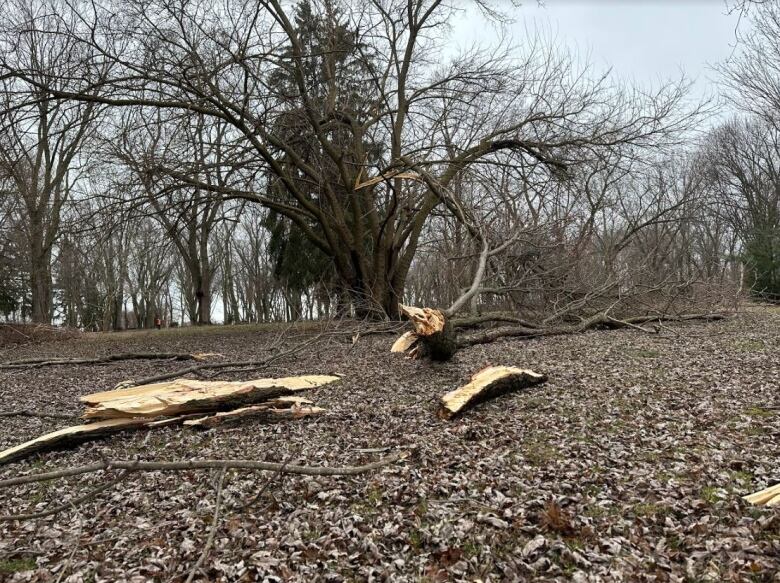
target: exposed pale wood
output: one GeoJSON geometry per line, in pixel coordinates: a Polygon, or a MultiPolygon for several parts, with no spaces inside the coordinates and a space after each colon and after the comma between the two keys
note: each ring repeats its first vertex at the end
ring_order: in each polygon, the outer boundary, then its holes
{"type": "Polygon", "coordinates": [[[530,370],[504,366],[492,366],[484,369],[473,375],[469,383],[444,395],[441,399],[440,416],[446,419],[450,419],[476,404],[483,401],[506,393],[535,385],[546,381],[548,377],[530,370]]]}
{"type": "Polygon", "coordinates": [[[286,409],[279,409],[267,404],[263,404],[217,413],[213,415],[184,421],[184,425],[193,427],[210,428],[247,418],[259,419],[265,422],[271,423],[286,420],[292,420],[321,414],[326,410],[322,408],[294,406],[286,409]]]}
{"type": "Polygon", "coordinates": [[[445,325],[445,317],[441,310],[430,308],[420,308],[412,306],[399,305],[401,312],[410,319],[415,329],[416,334],[423,337],[432,335],[443,330],[445,325]]]}
{"type": "Polygon", "coordinates": [[[407,331],[395,341],[391,348],[391,352],[396,353],[405,353],[415,345],[419,338],[415,332],[407,331]]]}
{"type": "Polygon", "coordinates": [[[152,428],[156,428],[182,424],[185,420],[202,417],[203,413],[193,413],[174,417],[170,417],[152,421],[148,421],[145,427],[152,428]]]}
{"type": "Polygon", "coordinates": [[[201,411],[212,411],[243,406],[291,394],[295,392],[325,385],[339,380],[338,376],[318,375],[233,382],[209,381],[200,381],[189,379],[178,379],[174,381],[92,394],[80,398],[88,407],[83,417],[87,419],[101,419],[123,417],[143,417],[174,416],[201,411]]]}
{"type": "Polygon", "coordinates": [[[440,361],[450,360],[457,348],[457,337],[456,332],[449,319],[441,310],[430,308],[420,308],[412,306],[399,305],[400,312],[412,322],[414,329],[410,336],[406,334],[397,340],[390,352],[405,352],[410,356],[415,358],[421,356],[440,361]]]}
{"type": "Polygon", "coordinates": [[[67,427],[41,436],[37,438],[0,452],[0,464],[4,464],[14,460],[22,458],[34,453],[45,450],[68,443],[77,442],[84,439],[118,432],[123,430],[142,426],[147,423],[148,419],[111,419],[93,423],[67,427]]]}
{"type": "Polygon", "coordinates": [[[780,483],[755,493],[743,497],[743,499],[752,504],[773,506],[780,505],[780,483]]]}

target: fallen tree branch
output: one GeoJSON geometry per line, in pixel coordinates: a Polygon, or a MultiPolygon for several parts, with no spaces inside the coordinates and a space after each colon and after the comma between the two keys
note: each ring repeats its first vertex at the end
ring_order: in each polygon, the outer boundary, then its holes
{"type": "Polygon", "coordinates": [[[192,360],[201,361],[211,354],[167,353],[121,353],[99,357],[93,357],[81,358],[77,357],[59,358],[37,358],[25,359],[0,363],[0,369],[38,368],[47,366],[68,365],[97,364],[131,360],[192,360]]]}
{"type": "Polygon", "coordinates": [[[501,312],[489,313],[472,316],[467,316],[453,319],[452,323],[455,328],[460,329],[464,329],[478,326],[482,324],[493,322],[505,322],[517,324],[529,328],[538,328],[539,325],[509,313],[501,312]]]}
{"type": "Polygon", "coordinates": [[[407,451],[377,460],[379,461],[359,466],[345,466],[341,467],[288,465],[281,463],[252,460],[222,460],[216,459],[161,462],[148,461],[108,460],[92,464],[60,469],[44,473],[22,476],[0,480],[0,489],[8,487],[92,473],[110,469],[123,469],[134,472],[203,470],[224,468],[267,471],[314,476],[347,476],[363,474],[394,463],[408,457],[407,451]]]}
{"type": "Polygon", "coordinates": [[[650,331],[640,327],[641,324],[652,322],[679,322],[700,320],[705,321],[715,321],[725,319],[726,315],[717,313],[711,314],[694,314],[678,316],[647,315],[621,319],[612,318],[605,313],[601,313],[585,320],[581,324],[570,326],[529,328],[524,326],[503,327],[488,330],[458,339],[458,348],[463,348],[475,345],[489,343],[501,338],[519,337],[531,338],[582,333],[597,328],[608,328],[612,329],[627,328],[639,328],[646,332],[650,331]]]}

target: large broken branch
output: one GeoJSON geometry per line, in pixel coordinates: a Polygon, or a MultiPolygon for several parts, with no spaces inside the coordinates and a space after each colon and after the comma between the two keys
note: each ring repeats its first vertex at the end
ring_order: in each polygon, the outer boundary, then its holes
{"type": "Polygon", "coordinates": [[[504,366],[495,366],[486,368],[473,375],[469,383],[444,395],[441,399],[441,405],[439,411],[439,416],[445,419],[451,419],[477,404],[486,400],[511,392],[545,382],[547,377],[529,370],[504,366]]]}
{"type": "Polygon", "coordinates": [[[677,316],[645,315],[619,319],[614,318],[605,313],[601,313],[584,320],[578,325],[549,327],[539,326],[532,328],[524,326],[514,326],[489,329],[458,340],[458,349],[479,344],[489,343],[499,339],[513,337],[532,338],[561,335],[576,334],[599,328],[609,329],[630,328],[636,328],[640,325],[653,322],[683,322],[699,320],[704,321],[713,321],[725,319],[725,314],[693,314],[677,316]]]}
{"type": "Polygon", "coordinates": [[[247,417],[264,417],[267,422],[296,419],[321,413],[322,409],[307,406],[312,402],[291,395],[296,392],[325,385],[340,380],[338,376],[309,375],[305,376],[233,382],[180,379],[170,382],[102,392],[84,396],[80,399],[87,407],[83,417],[101,421],[60,429],[4,451],[0,452],[0,465],[42,451],[133,428],[153,428],[185,423],[189,425],[208,427],[247,417]],[[212,413],[236,408],[236,410],[211,417],[204,417],[204,413],[212,413]]]}
{"type": "Polygon", "coordinates": [[[324,375],[309,375],[305,376],[232,382],[220,381],[200,381],[188,379],[180,379],[167,383],[162,383],[104,392],[84,396],[79,399],[88,406],[83,416],[86,419],[102,419],[126,417],[145,417],[174,416],[202,411],[207,412],[239,407],[275,398],[338,381],[340,377],[324,375]]]}

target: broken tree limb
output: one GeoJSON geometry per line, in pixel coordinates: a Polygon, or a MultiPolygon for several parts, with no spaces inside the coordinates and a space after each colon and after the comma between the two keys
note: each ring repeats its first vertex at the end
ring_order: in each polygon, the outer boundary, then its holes
{"type": "Polygon", "coordinates": [[[713,321],[725,319],[726,315],[717,313],[709,314],[692,314],[677,316],[645,315],[619,319],[611,317],[604,312],[583,320],[580,324],[566,326],[529,328],[525,326],[512,326],[489,329],[466,337],[458,338],[458,348],[462,348],[480,344],[490,343],[501,338],[509,338],[513,337],[532,338],[583,333],[590,330],[601,328],[609,329],[632,328],[636,329],[642,324],[653,322],[683,322],[699,320],[704,321],[713,321]]]}
{"type": "Polygon", "coordinates": [[[473,375],[469,383],[442,396],[439,412],[439,416],[445,419],[451,419],[478,403],[511,392],[545,382],[548,378],[544,375],[536,373],[530,370],[504,366],[487,367],[473,375]]]}
{"type": "Polygon", "coordinates": [[[200,381],[189,379],[178,379],[174,381],[104,392],[83,396],[80,400],[88,406],[83,416],[86,419],[106,419],[110,418],[176,416],[191,413],[216,411],[240,407],[291,394],[295,392],[326,385],[339,380],[339,376],[319,375],[304,376],[231,382],[223,381],[200,381]]]}
{"type": "Polygon", "coordinates": [[[322,414],[326,409],[315,407],[292,407],[285,409],[274,408],[270,405],[263,404],[222,412],[209,416],[186,420],[182,423],[186,426],[208,429],[247,418],[251,418],[262,422],[273,423],[281,421],[298,419],[322,414]]]}
{"type": "Polygon", "coordinates": [[[86,439],[112,434],[127,429],[140,427],[146,424],[148,420],[142,419],[111,419],[94,423],[68,427],[49,433],[27,442],[0,452],[0,465],[25,457],[38,452],[73,443],[77,443],[86,439]]]}
{"type": "Polygon", "coordinates": [[[743,497],[743,499],[752,504],[758,505],[775,506],[780,506],[780,483],[755,493],[743,497]]]}
{"type": "Polygon", "coordinates": [[[365,465],[340,467],[334,466],[304,466],[252,460],[222,460],[218,459],[173,461],[163,462],[128,460],[110,460],[82,466],[64,468],[44,473],[21,476],[0,480],[0,488],[4,488],[91,473],[111,469],[122,469],[134,472],[203,470],[212,469],[236,469],[270,471],[282,473],[316,476],[347,476],[363,474],[392,464],[409,456],[409,452],[402,452],[365,465]]]}
{"type": "Polygon", "coordinates": [[[0,363],[0,369],[38,368],[47,366],[68,365],[97,364],[131,360],[191,360],[202,361],[211,356],[217,356],[217,353],[197,353],[193,354],[185,353],[123,353],[100,357],[86,358],[71,357],[65,358],[37,358],[20,360],[0,363]]]}
{"type": "Polygon", "coordinates": [[[398,339],[393,346],[395,352],[407,352],[414,357],[425,356],[437,361],[445,361],[450,359],[457,348],[457,340],[455,330],[449,320],[442,311],[430,308],[419,308],[411,306],[399,305],[401,313],[409,319],[414,327],[413,335],[405,335],[398,339]]]}

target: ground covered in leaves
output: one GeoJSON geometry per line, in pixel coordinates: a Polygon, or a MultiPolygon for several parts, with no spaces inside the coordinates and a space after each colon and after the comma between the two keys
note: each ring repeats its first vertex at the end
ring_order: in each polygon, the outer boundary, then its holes
{"type": "MultiPolygon", "coordinates": [[[[748,507],[739,497],[780,481],[780,310],[753,309],[725,321],[664,328],[654,335],[635,330],[607,331],[529,341],[511,340],[461,350],[450,364],[415,362],[388,353],[393,335],[366,335],[353,345],[350,333],[325,335],[313,346],[262,371],[225,374],[218,378],[240,379],[306,373],[340,373],[343,381],[305,394],[329,412],[322,417],[268,426],[250,421],[204,432],[177,427],[127,433],[0,467],[0,478],[108,459],[158,460],[245,458],[315,465],[355,465],[377,460],[380,448],[411,453],[401,462],[368,475],[353,477],[279,476],[250,509],[237,509],[262,489],[267,474],[228,471],[214,546],[195,580],[224,581],[698,581],[780,581],[780,509],[748,507]],[[437,398],[487,364],[517,365],[550,375],[547,384],[481,405],[458,420],[446,423],[435,416],[437,398]]],[[[211,527],[218,471],[134,474],[92,500],[47,519],[0,522],[0,579],[10,581],[184,581],[202,552],[211,527]]],[[[282,345],[277,332],[249,327],[94,335],[2,351],[2,360],[36,356],[98,355],[135,350],[218,352],[231,359],[261,358],[282,345]]],[[[0,371],[2,408],[80,414],[79,395],[112,387],[119,381],[181,368],[188,363],[135,361],[109,364],[0,371]]],[[[71,500],[116,474],[103,473],[0,490],[0,514],[36,511],[71,500]]],[[[70,423],[66,420],[6,416],[0,429],[0,447],[5,448],[70,423]]]]}

